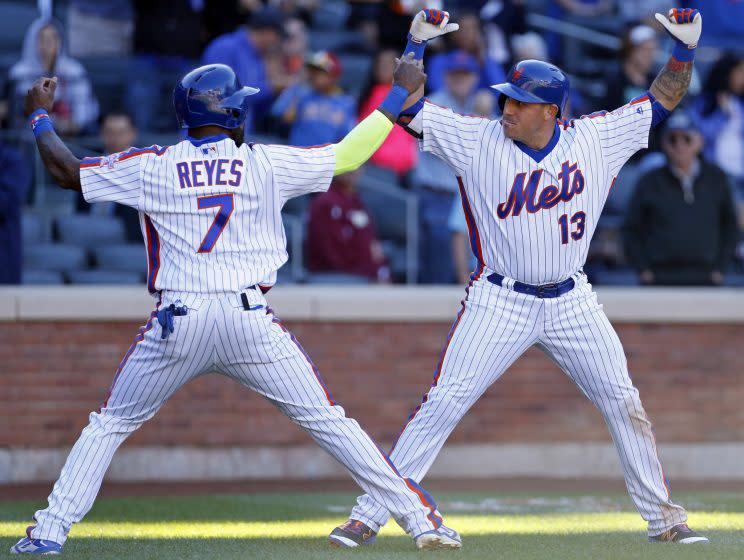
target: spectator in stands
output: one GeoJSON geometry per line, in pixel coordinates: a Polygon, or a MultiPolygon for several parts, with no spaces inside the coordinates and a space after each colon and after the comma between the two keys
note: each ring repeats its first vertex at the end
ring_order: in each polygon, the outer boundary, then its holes
{"type": "Polygon", "coordinates": [[[695,115],[701,129],[705,143],[705,154],[708,160],[717,164],[733,178],[736,184],[739,198],[744,198],[744,58],[728,54],[722,57],[713,67],[709,73],[706,85],[693,107],[695,115]]]}
{"type": "Polygon", "coordinates": [[[207,46],[202,58],[202,64],[222,63],[230,66],[236,73],[241,83],[248,84],[261,90],[258,94],[251,97],[253,111],[246,120],[245,130],[247,134],[253,130],[254,116],[269,108],[275,96],[274,88],[270,82],[265,60],[281,52],[282,40],[285,34],[284,23],[280,12],[271,7],[265,7],[251,16],[250,23],[240,27],[236,31],[220,36],[207,46]]]}
{"type": "Polygon", "coordinates": [[[127,108],[134,117],[136,126],[140,132],[163,131],[173,131],[172,107],[170,103],[171,93],[179,78],[193,67],[192,61],[200,56],[203,45],[201,39],[203,2],[190,0],[134,0],[134,33],[133,48],[134,54],[127,83],[127,108]]]}
{"type": "Polygon", "coordinates": [[[339,58],[325,50],[310,55],[307,59],[306,64],[308,75],[308,82],[293,86],[284,91],[272,107],[272,114],[290,126],[289,143],[296,146],[311,146],[337,142],[347,134],[356,124],[356,101],[341,90],[337,83],[342,70],[339,58]]]}
{"type": "MultiPolygon", "coordinates": [[[[440,158],[428,153],[422,153],[412,175],[412,183],[418,194],[419,206],[419,236],[420,240],[419,255],[420,283],[445,284],[455,282],[455,269],[451,252],[444,249],[451,246],[451,236],[448,223],[453,204],[459,193],[458,183],[454,173],[440,158]]],[[[450,107],[457,113],[475,114],[476,89],[479,79],[480,68],[477,60],[467,52],[456,50],[447,55],[445,67],[445,88],[429,96],[430,101],[439,105],[450,107]]]]}
{"type": "Polygon", "coordinates": [[[18,109],[16,125],[21,125],[21,100],[36,79],[42,76],[56,76],[58,80],[56,99],[51,116],[57,131],[64,135],[75,135],[85,131],[94,125],[98,116],[98,104],[93,94],[90,82],[82,65],[67,54],[61,26],[54,20],[41,18],[34,21],[26,32],[21,59],[10,68],[9,77],[14,85],[14,103],[18,109]]]}
{"type": "Polygon", "coordinates": [[[630,205],[623,228],[626,254],[631,264],[639,271],[642,283],[660,285],[720,285],[723,281],[725,272],[731,261],[739,235],[733,201],[725,173],[718,166],[698,158],[703,148],[703,139],[690,114],[678,109],[668,119],[662,135],[662,148],[667,158],[667,164],[641,177],[630,205]]]}
{"type": "MultiPolygon", "coordinates": [[[[454,50],[461,50],[471,55],[476,61],[478,65],[478,81],[476,85],[480,88],[487,88],[491,85],[505,81],[504,68],[500,63],[489,55],[484,35],[481,27],[481,23],[477,14],[470,12],[462,12],[453,18],[460,26],[459,31],[446,36],[449,40],[454,50]]],[[[428,86],[431,91],[439,91],[445,87],[444,81],[445,69],[449,60],[447,52],[432,56],[427,64],[428,86]]]]}
{"type": "Polygon", "coordinates": [[[126,56],[131,52],[134,23],[134,16],[132,0],[108,0],[104,2],[100,0],[70,0],[67,12],[67,25],[69,41],[69,51],[71,55],[76,57],[113,55],[120,56],[126,56]]]}
{"type": "MultiPolygon", "coordinates": [[[[417,141],[400,127],[394,127],[390,134],[380,147],[370,159],[370,163],[393,170],[400,176],[404,176],[416,165],[418,155],[417,141]]],[[[369,85],[366,92],[362,96],[360,106],[359,121],[363,120],[376,109],[381,101],[386,97],[392,86],[393,74],[397,52],[390,49],[379,51],[375,59],[369,85]]]]}
{"type": "Polygon", "coordinates": [[[632,28],[625,34],[621,51],[621,65],[614,74],[609,76],[607,80],[607,92],[602,102],[602,109],[612,110],[625,104],[634,98],[644,94],[648,89],[655,76],[658,43],[656,32],[651,27],[644,25],[639,25],[632,28]]]}
{"type": "Polygon", "coordinates": [[[21,283],[22,258],[21,214],[30,180],[30,165],[17,150],[0,141],[0,197],[0,284],[17,284],[21,283]]]}
{"type": "Polygon", "coordinates": [[[291,18],[286,21],[285,26],[286,37],[282,44],[282,51],[281,64],[276,67],[269,67],[270,79],[277,95],[289,87],[305,80],[305,67],[304,60],[309,47],[309,39],[306,25],[301,19],[291,18]]]}
{"type": "Polygon", "coordinates": [[[512,60],[517,59],[511,48],[515,35],[527,33],[525,0],[460,0],[459,5],[461,10],[471,10],[477,13],[482,24],[487,49],[488,57],[497,62],[504,68],[508,67],[512,60]]]}
{"type": "Polygon", "coordinates": [[[386,261],[369,212],[358,194],[356,186],[361,170],[336,176],[327,192],[318,195],[310,202],[306,241],[306,268],[313,273],[342,273],[361,277],[380,282],[390,282],[390,271],[386,261]]]}
{"type": "MultiPolygon", "coordinates": [[[[125,151],[136,144],[137,132],[133,119],[127,112],[111,112],[104,115],[101,120],[100,127],[101,153],[108,155],[125,151]]],[[[81,194],[78,198],[77,208],[79,211],[102,215],[112,215],[120,217],[124,223],[127,239],[132,242],[142,242],[142,237],[139,217],[137,211],[129,207],[113,203],[106,202],[87,204],[81,194]]]]}

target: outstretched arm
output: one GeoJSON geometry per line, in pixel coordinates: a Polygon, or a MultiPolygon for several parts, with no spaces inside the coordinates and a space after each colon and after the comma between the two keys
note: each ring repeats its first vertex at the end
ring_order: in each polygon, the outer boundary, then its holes
{"type": "Polygon", "coordinates": [[[675,39],[674,49],[669,60],[652,84],[649,91],[658,102],[668,111],[675,109],[688,90],[691,78],[695,51],[701,33],[702,17],[697,9],[675,9],[669,11],[668,17],[657,13],[655,17],[675,39]]]}
{"type": "Polygon", "coordinates": [[[47,169],[55,181],[60,187],[81,192],[80,171],[80,162],[58,136],[53,127],[49,116],[54,100],[54,95],[57,85],[57,77],[53,78],[41,78],[35,82],[25,97],[25,112],[30,119],[39,152],[47,169]]]}
{"type": "Polygon", "coordinates": [[[426,75],[420,65],[414,61],[413,55],[408,55],[398,60],[394,75],[394,81],[392,89],[386,98],[377,109],[356,126],[338,143],[334,145],[336,164],[334,176],[358,169],[363,164],[370,158],[388,136],[408,98],[422,87],[426,79],[426,75]]]}

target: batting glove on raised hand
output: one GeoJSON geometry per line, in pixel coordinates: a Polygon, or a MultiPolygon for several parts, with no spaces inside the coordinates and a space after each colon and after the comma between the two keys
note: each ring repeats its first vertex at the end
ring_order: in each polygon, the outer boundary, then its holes
{"type": "Polygon", "coordinates": [[[449,12],[435,9],[425,9],[417,13],[414,17],[409,32],[412,38],[418,42],[424,42],[445,34],[459,29],[459,24],[455,23],[449,23],[449,12]]]}
{"type": "Polygon", "coordinates": [[[702,14],[696,9],[682,9],[674,8],[669,10],[667,16],[657,13],[655,15],[656,20],[677,40],[687,46],[688,50],[696,48],[702,29],[702,14]]]}

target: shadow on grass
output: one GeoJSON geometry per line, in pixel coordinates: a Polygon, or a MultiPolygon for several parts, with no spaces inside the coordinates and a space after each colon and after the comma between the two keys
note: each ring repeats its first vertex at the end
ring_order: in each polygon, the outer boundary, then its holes
{"type": "MultiPolygon", "coordinates": [[[[382,537],[374,545],[358,549],[336,549],[328,546],[324,538],[238,539],[126,539],[72,538],[65,547],[64,559],[167,560],[208,559],[212,560],[257,558],[269,560],[324,560],[336,558],[364,558],[421,559],[421,555],[415,548],[412,540],[406,537],[382,537]]],[[[643,535],[627,532],[620,532],[586,535],[556,536],[548,533],[541,535],[510,535],[466,536],[463,550],[455,552],[441,551],[436,554],[457,554],[457,559],[562,560],[650,560],[663,559],[686,560],[740,558],[744,539],[740,533],[725,531],[710,532],[714,544],[708,545],[688,546],[671,544],[651,544],[644,541],[643,535]]],[[[15,540],[5,538],[0,539],[1,553],[14,544],[15,540]]]]}

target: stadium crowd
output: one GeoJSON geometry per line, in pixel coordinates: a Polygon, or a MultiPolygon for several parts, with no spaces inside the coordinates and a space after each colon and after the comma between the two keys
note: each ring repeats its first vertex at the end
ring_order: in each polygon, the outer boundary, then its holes
{"type": "MultiPolygon", "coordinates": [[[[309,146],[339,141],[357,122],[371,112],[389,91],[396,56],[401,52],[412,15],[423,7],[443,7],[438,0],[108,0],[65,0],[39,9],[30,2],[0,1],[0,53],[2,97],[0,115],[0,283],[142,283],[146,267],[138,218],[128,207],[92,205],[52,187],[36,159],[32,135],[22,114],[22,97],[37,76],[57,75],[60,83],[53,115],[55,126],[81,155],[118,152],[132,145],[169,144],[180,140],[169,96],[180,75],[201,63],[224,63],[234,68],[243,84],[259,87],[246,128],[246,141],[309,146]]],[[[700,7],[705,21],[692,89],[684,104],[653,137],[649,149],[635,155],[618,176],[593,242],[586,271],[596,284],[744,285],[744,31],[744,2],[710,0],[698,5],[677,1],[677,7],[700,7]]],[[[488,85],[501,82],[512,63],[529,57],[554,62],[567,72],[572,82],[569,118],[620,106],[645,91],[668,56],[669,46],[652,14],[674,7],[674,0],[455,0],[444,3],[461,29],[430,45],[426,58],[428,99],[459,112],[499,118],[497,98],[488,85]]],[[[419,152],[414,139],[397,127],[362,171],[337,178],[327,193],[291,201],[285,209],[290,263],[280,271],[280,282],[378,282],[463,283],[474,264],[454,173],[437,157],[419,152]]]]}

